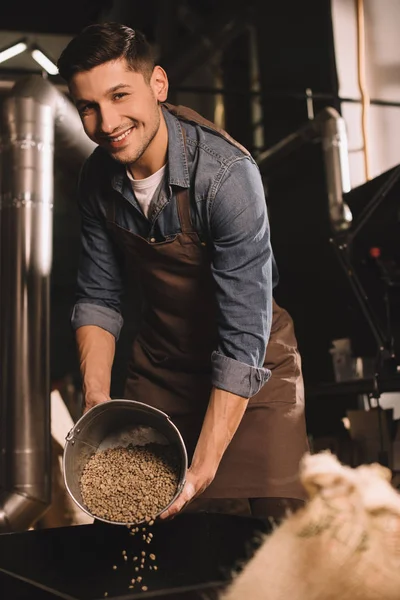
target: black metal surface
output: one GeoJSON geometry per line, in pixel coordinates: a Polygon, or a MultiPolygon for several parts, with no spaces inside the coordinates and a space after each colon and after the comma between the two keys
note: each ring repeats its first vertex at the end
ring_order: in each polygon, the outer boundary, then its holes
{"type": "MultiPolygon", "coordinates": [[[[35,582],[27,580],[25,578],[0,571],[0,586],[1,598],[9,600],[55,600],[59,599],[68,600],[76,600],[72,597],[61,593],[35,582]]],[[[218,600],[220,593],[224,586],[223,583],[213,582],[215,583],[204,584],[193,586],[186,586],[182,588],[172,588],[167,591],[146,592],[145,599],[180,600],[218,600]]],[[[114,595],[113,600],[128,600],[139,596],[137,593],[115,597],[114,595]]]]}
{"type": "Polygon", "coordinates": [[[269,531],[268,525],[262,521],[251,518],[227,515],[201,513],[197,514],[183,514],[170,521],[155,523],[151,529],[154,537],[149,545],[142,538],[142,531],[132,537],[126,527],[109,525],[98,522],[90,525],[0,535],[0,597],[10,599],[65,597],[75,600],[91,600],[103,598],[106,591],[110,598],[134,598],[138,597],[159,598],[199,598],[201,589],[208,589],[207,594],[227,582],[233,570],[251,556],[260,543],[261,535],[269,531]],[[155,562],[146,558],[145,566],[138,573],[133,570],[140,561],[142,551],[156,555],[155,562]],[[129,589],[130,580],[140,574],[143,579],[140,585],[135,584],[135,589],[129,589]],[[149,570],[149,564],[158,565],[158,571],[149,570]],[[30,581],[32,586],[32,594],[25,592],[30,581]],[[127,551],[128,561],[123,560],[122,550],[127,551]],[[143,585],[148,586],[148,591],[141,591],[143,585]],[[133,556],[138,556],[139,560],[133,563],[133,556]],[[43,597],[38,591],[42,585],[43,597]]]}
{"type": "Polygon", "coordinates": [[[53,590],[50,590],[45,586],[40,585],[25,579],[25,578],[8,573],[0,570],[0,597],[5,599],[16,600],[53,600],[66,597],[57,593],[53,590]]]}

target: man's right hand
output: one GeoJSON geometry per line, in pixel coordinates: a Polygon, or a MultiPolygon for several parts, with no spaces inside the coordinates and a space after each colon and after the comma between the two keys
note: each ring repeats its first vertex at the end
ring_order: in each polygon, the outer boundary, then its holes
{"type": "Polygon", "coordinates": [[[100,391],[92,392],[94,391],[86,393],[85,397],[85,401],[83,413],[84,414],[90,409],[96,405],[111,400],[110,396],[100,391]]]}

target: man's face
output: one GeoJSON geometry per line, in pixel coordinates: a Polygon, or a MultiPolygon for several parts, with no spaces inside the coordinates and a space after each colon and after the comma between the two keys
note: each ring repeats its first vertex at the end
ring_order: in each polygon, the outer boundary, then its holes
{"type": "Polygon", "coordinates": [[[154,68],[150,81],[146,81],[142,73],[130,70],[125,58],[105,63],[88,71],[77,73],[70,82],[70,91],[80,114],[85,131],[89,138],[102,147],[116,160],[124,164],[134,163],[142,157],[159,131],[160,121],[160,109],[158,103],[166,100],[168,84],[165,72],[159,67],[154,68]]]}

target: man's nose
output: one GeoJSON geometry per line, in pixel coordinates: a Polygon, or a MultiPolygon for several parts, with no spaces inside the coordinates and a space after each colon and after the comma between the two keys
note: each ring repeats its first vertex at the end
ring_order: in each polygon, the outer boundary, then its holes
{"type": "Polygon", "coordinates": [[[120,123],[118,112],[111,106],[101,107],[99,113],[99,127],[101,132],[106,134],[110,134],[117,129],[120,123]]]}

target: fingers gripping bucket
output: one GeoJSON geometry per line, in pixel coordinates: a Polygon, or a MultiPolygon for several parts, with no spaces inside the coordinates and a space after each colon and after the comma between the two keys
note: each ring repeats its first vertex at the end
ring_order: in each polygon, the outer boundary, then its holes
{"type": "Polygon", "coordinates": [[[177,490],[172,500],[163,510],[169,507],[180,493],[184,485],[187,471],[187,451],[180,432],[165,413],[144,403],[122,399],[118,399],[102,403],[92,408],[79,419],[67,436],[63,457],[63,472],[65,485],[74,502],[86,513],[92,517],[108,523],[126,525],[126,522],[121,523],[102,518],[91,513],[83,501],[80,485],[81,478],[85,465],[94,453],[111,448],[144,445],[151,443],[156,443],[166,445],[174,445],[178,452],[179,458],[179,472],[177,490]]]}

